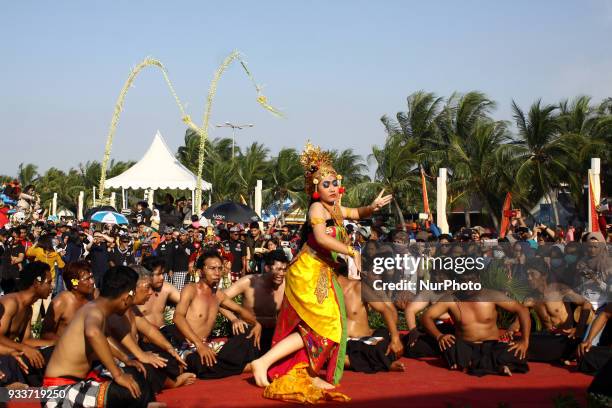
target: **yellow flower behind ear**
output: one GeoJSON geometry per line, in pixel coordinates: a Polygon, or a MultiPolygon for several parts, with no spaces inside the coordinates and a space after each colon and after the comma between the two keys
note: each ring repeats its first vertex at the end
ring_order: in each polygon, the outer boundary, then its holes
{"type": "Polygon", "coordinates": [[[74,287],[78,286],[79,282],[79,280],[77,279],[73,279],[75,278],[71,279],[71,283],[73,287],[74,287]]]}

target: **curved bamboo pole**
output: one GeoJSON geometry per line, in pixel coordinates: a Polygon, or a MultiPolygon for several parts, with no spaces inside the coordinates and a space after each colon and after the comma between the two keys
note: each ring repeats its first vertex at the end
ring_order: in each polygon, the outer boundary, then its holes
{"type": "Polygon", "coordinates": [[[264,108],[277,116],[283,116],[281,112],[269,104],[266,97],[261,92],[261,87],[257,85],[252,75],[238,51],[233,51],[223,62],[216,71],[211,82],[203,117],[203,127],[198,127],[187,113],[170,80],[166,69],[160,61],[149,57],[146,58],[131,71],[118,97],[109,129],[101,170],[101,174],[99,186],[99,201],[104,202],[105,183],[107,168],[115,132],[123,107],[127,93],[137,76],[144,68],[151,66],[159,68],[180,111],[182,121],[200,136],[197,182],[195,198],[195,206],[198,212],[201,207],[202,189],[202,176],[205,144],[208,137],[208,132],[210,116],[218,82],[225,71],[234,61],[239,60],[242,67],[256,89],[257,95],[257,102],[264,108]]]}

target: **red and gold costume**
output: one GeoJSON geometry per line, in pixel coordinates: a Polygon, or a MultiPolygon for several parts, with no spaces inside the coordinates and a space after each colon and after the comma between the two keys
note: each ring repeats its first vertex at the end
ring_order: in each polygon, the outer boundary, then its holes
{"type": "MultiPolygon", "coordinates": [[[[337,281],[335,271],[338,267],[337,254],[321,247],[317,244],[311,231],[301,250],[287,269],[285,295],[278,318],[273,341],[273,345],[295,332],[299,333],[304,343],[304,347],[273,365],[267,373],[273,382],[264,390],[264,397],[294,402],[313,403],[329,400],[340,401],[347,401],[351,398],[339,392],[324,390],[313,385],[308,370],[317,375],[322,368],[326,367],[326,380],[337,386],[343,374],[346,345],[346,315],[342,290],[337,281]]],[[[306,192],[312,194],[319,180],[332,174],[340,178],[331,166],[331,157],[308,143],[300,161],[305,168],[306,192]]],[[[323,203],[332,215],[333,225],[328,225],[326,233],[345,243],[347,237],[343,226],[341,210],[338,204],[332,207],[323,203]]],[[[323,219],[308,219],[311,226],[327,222],[323,219]]]]}

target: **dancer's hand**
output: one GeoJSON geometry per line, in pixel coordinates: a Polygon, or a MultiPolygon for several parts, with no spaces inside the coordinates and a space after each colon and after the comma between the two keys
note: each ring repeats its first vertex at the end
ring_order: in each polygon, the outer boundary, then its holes
{"type": "Polygon", "coordinates": [[[10,353],[16,361],[21,369],[26,375],[29,374],[29,370],[28,365],[24,362],[23,357],[24,352],[20,352],[15,350],[10,353]]]}
{"type": "Polygon", "coordinates": [[[234,335],[244,334],[248,325],[247,323],[240,319],[235,319],[232,323],[232,331],[234,335]]]}
{"type": "Polygon", "coordinates": [[[396,337],[392,338],[387,349],[386,354],[387,356],[391,353],[395,354],[396,359],[398,359],[402,356],[404,351],[404,347],[401,341],[397,335],[396,337]]]}
{"type": "Polygon", "coordinates": [[[179,363],[179,365],[186,369],[187,367],[187,363],[184,361],[173,347],[169,347],[166,351],[179,363]]]}
{"type": "Polygon", "coordinates": [[[371,203],[371,207],[372,207],[374,212],[379,211],[381,208],[390,203],[393,197],[391,194],[387,195],[383,197],[384,190],[383,188],[375,200],[371,203]]]}
{"type": "Polygon", "coordinates": [[[255,346],[259,349],[261,349],[260,344],[260,342],[262,327],[260,323],[257,323],[251,330],[249,334],[246,338],[248,339],[252,337],[254,338],[253,342],[255,346]]]}
{"type": "Polygon", "coordinates": [[[358,272],[362,272],[362,264],[361,255],[359,252],[355,252],[355,256],[353,258],[356,268],[358,272]]]}
{"type": "Polygon", "coordinates": [[[438,344],[441,350],[444,351],[454,345],[455,341],[455,336],[451,334],[443,334],[439,336],[438,340],[438,344]]]}
{"type": "Polygon", "coordinates": [[[521,359],[525,359],[528,347],[528,343],[526,339],[522,339],[522,340],[515,342],[511,342],[509,347],[508,350],[509,351],[515,350],[514,355],[519,358],[521,359]]]}
{"type": "Polygon", "coordinates": [[[140,361],[136,360],[128,360],[128,361],[124,363],[126,367],[133,367],[145,376],[146,379],[146,370],[144,366],[140,361]]]}
{"type": "Polygon", "coordinates": [[[149,364],[156,368],[161,368],[166,367],[167,363],[167,359],[160,357],[159,355],[152,352],[145,352],[143,355],[138,358],[139,361],[144,364],[149,364]]]}
{"type": "Polygon", "coordinates": [[[579,344],[579,345],[577,349],[577,355],[578,359],[582,359],[583,358],[585,354],[589,352],[593,344],[589,341],[584,341],[579,344]]]}
{"type": "Polygon", "coordinates": [[[131,375],[123,372],[121,375],[113,379],[117,384],[129,390],[132,396],[136,399],[140,398],[141,392],[138,384],[131,375]]]}
{"type": "Polygon", "coordinates": [[[197,352],[200,357],[202,364],[206,364],[207,366],[212,367],[217,362],[216,357],[215,351],[206,343],[201,343],[196,347],[197,352]]]}
{"type": "Polygon", "coordinates": [[[574,328],[564,329],[562,331],[568,338],[573,339],[576,337],[576,327],[572,327],[574,328]]]}
{"type": "Polygon", "coordinates": [[[45,364],[44,358],[43,357],[39,350],[33,347],[27,345],[23,345],[22,352],[33,367],[39,369],[43,368],[45,364]]]}

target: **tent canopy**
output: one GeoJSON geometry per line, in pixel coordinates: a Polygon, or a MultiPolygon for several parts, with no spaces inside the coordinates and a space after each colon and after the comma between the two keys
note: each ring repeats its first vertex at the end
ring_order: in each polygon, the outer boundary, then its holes
{"type": "MultiPolygon", "coordinates": [[[[159,131],[157,131],[152,143],[140,161],[121,174],[105,181],[105,188],[156,189],[181,189],[196,190],[196,176],[177,160],[165,142],[159,131]]],[[[202,190],[210,190],[212,185],[202,179],[202,190]]]]}

